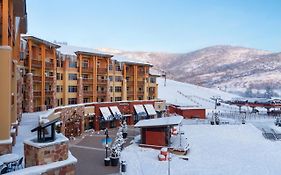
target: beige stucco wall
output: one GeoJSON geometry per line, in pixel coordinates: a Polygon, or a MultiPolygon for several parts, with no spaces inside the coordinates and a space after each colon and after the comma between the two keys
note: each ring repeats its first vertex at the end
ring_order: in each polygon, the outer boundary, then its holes
{"type": "Polygon", "coordinates": [[[11,55],[12,51],[10,47],[6,46],[2,47],[0,45],[0,71],[1,69],[0,77],[0,81],[2,84],[2,86],[0,86],[0,114],[0,140],[6,140],[10,138],[10,134],[11,116],[11,71],[12,73],[11,66],[11,55]]]}

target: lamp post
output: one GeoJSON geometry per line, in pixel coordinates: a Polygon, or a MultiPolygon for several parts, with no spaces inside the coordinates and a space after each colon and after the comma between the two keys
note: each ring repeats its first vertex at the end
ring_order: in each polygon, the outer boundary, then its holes
{"type": "Polygon", "coordinates": [[[106,149],[106,159],[108,156],[108,137],[109,139],[108,133],[108,129],[107,128],[105,129],[106,141],[105,139],[106,145],[105,144],[106,149]]]}

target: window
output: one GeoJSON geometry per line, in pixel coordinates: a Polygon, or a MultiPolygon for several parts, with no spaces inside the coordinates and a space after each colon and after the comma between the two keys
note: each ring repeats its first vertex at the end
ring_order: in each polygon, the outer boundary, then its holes
{"type": "Polygon", "coordinates": [[[115,97],[115,101],[122,101],[122,98],[120,97],[115,97]]]}
{"type": "Polygon", "coordinates": [[[116,82],[122,82],[122,77],[120,76],[116,76],[115,79],[116,82]]]}
{"type": "Polygon", "coordinates": [[[83,86],[83,90],[85,91],[89,91],[89,86],[83,86]]]}
{"type": "Polygon", "coordinates": [[[138,100],[143,100],[143,98],[144,97],[140,96],[139,95],[138,100]]]}
{"type": "Polygon", "coordinates": [[[88,68],[89,66],[89,60],[83,60],[82,65],[83,68],[88,68]]]}
{"type": "Polygon", "coordinates": [[[58,59],[57,60],[57,67],[63,67],[63,61],[58,59]]]}
{"type": "Polygon", "coordinates": [[[109,76],[109,81],[113,81],[113,77],[111,76],[109,76]]]}
{"type": "Polygon", "coordinates": [[[77,104],[77,98],[69,98],[68,100],[68,104],[77,104]]]}
{"type": "Polygon", "coordinates": [[[77,86],[68,86],[68,92],[77,92],[77,86]]]}
{"type": "Polygon", "coordinates": [[[156,83],[156,78],[154,77],[150,77],[150,83],[156,83]]]}
{"type": "Polygon", "coordinates": [[[77,74],[69,74],[69,75],[68,79],[71,80],[77,80],[77,74]]]}
{"type": "Polygon", "coordinates": [[[113,65],[111,64],[109,64],[109,70],[113,70],[113,65]]]}
{"type": "Polygon", "coordinates": [[[110,92],[113,92],[113,88],[114,87],[110,86],[110,92]]]}
{"type": "Polygon", "coordinates": [[[56,87],[56,91],[59,92],[60,92],[60,86],[58,84],[56,87]]]}
{"type": "Polygon", "coordinates": [[[56,75],[56,79],[59,80],[63,80],[63,74],[61,73],[57,73],[56,75]]]}
{"type": "Polygon", "coordinates": [[[88,98],[83,98],[83,103],[89,103],[90,101],[90,99],[88,98]]]}
{"type": "Polygon", "coordinates": [[[115,69],[117,71],[121,71],[121,66],[119,65],[117,65],[115,69]]]}
{"type": "Polygon", "coordinates": [[[89,75],[87,74],[82,74],[83,79],[88,79],[89,77],[89,75]]]}
{"type": "Polygon", "coordinates": [[[71,61],[70,59],[69,66],[71,68],[77,68],[77,62],[75,61],[71,61]]]}
{"type": "Polygon", "coordinates": [[[115,88],[115,92],[121,92],[122,91],[122,87],[120,86],[116,86],[115,88]]]}

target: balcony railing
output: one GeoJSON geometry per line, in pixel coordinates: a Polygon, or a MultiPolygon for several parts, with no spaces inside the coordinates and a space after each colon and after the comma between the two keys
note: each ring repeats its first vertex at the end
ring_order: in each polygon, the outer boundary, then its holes
{"type": "Polygon", "coordinates": [[[88,84],[92,84],[93,83],[93,79],[89,78],[83,78],[83,83],[88,84]]]}
{"type": "Polygon", "coordinates": [[[100,74],[107,74],[108,70],[107,68],[97,68],[97,73],[100,74]]]}
{"type": "Polygon", "coordinates": [[[45,79],[46,82],[53,82],[54,78],[53,76],[46,76],[45,79]]]}
{"type": "Polygon", "coordinates": [[[33,92],[33,96],[36,97],[41,97],[41,91],[39,90],[34,90],[33,92]]]}
{"type": "Polygon", "coordinates": [[[93,96],[93,91],[89,90],[85,91],[83,91],[83,95],[86,96],[93,96]]]}
{"type": "Polygon", "coordinates": [[[82,67],[82,72],[87,73],[92,73],[93,72],[93,68],[91,67],[82,67]]]}
{"type": "Polygon", "coordinates": [[[97,96],[99,97],[108,95],[107,94],[107,92],[105,91],[97,91],[97,96]]]}
{"type": "Polygon", "coordinates": [[[41,82],[41,76],[38,75],[34,75],[33,78],[33,82],[41,82]]]}
{"type": "Polygon", "coordinates": [[[97,83],[100,84],[107,84],[108,81],[104,79],[98,79],[97,83]]]}
{"type": "Polygon", "coordinates": [[[144,86],[144,81],[139,81],[136,83],[140,86],[144,86]]]}
{"type": "Polygon", "coordinates": [[[45,92],[46,96],[52,96],[53,95],[53,91],[48,91],[46,90],[45,92]]]}
{"type": "Polygon", "coordinates": [[[53,61],[49,61],[51,62],[45,62],[46,69],[53,69],[54,67],[53,61]]]}

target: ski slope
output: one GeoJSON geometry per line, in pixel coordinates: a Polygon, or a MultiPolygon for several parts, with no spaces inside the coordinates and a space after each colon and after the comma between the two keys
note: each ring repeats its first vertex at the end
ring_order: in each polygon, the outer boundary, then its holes
{"type": "MultiPolygon", "coordinates": [[[[210,98],[213,97],[219,97],[223,99],[224,100],[229,100],[233,98],[239,98],[239,96],[221,91],[219,90],[207,88],[190,84],[167,79],[166,82],[166,87],[164,78],[159,78],[157,79],[158,87],[158,95],[160,99],[164,99],[168,103],[183,106],[197,106],[202,107],[208,109],[214,109],[215,105],[215,102],[210,98]]],[[[238,107],[225,104],[220,105],[217,110],[227,111],[231,111],[238,110],[238,107]]]]}

